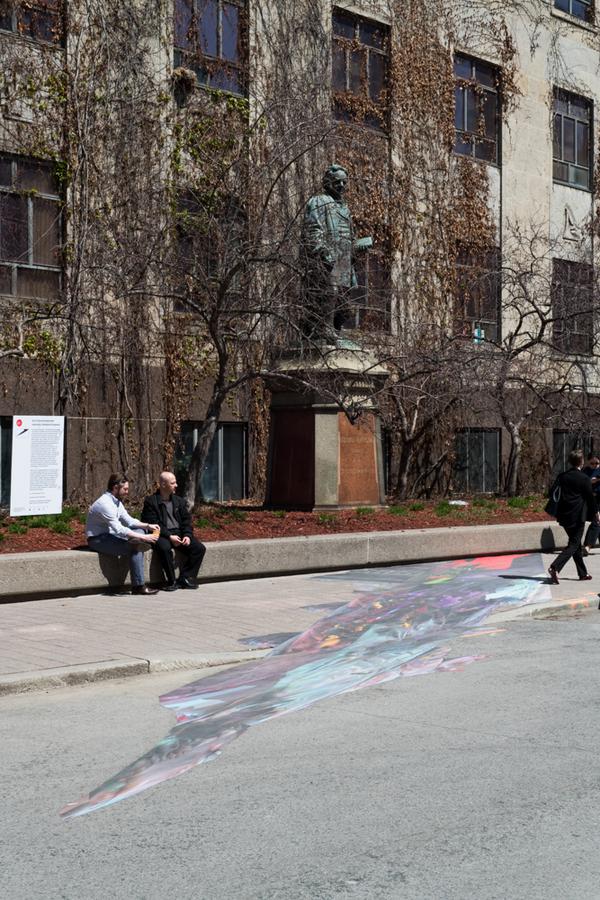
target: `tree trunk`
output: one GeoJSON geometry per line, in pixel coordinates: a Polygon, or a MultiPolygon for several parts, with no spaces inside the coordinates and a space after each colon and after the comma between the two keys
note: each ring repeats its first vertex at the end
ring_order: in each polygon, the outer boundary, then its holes
{"type": "Polygon", "coordinates": [[[413,446],[411,441],[403,441],[400,455],[396,480],[396,488],[395,493],[396,499],[401,500],[407,499],[408,489],[408,478],[413,456],[413,446]]]}
{"type": "Polygon", "coordinates": [[[190,509],[202,499],[200,483],[200,477],[204,468],[212,442],[215,436],[219,421],[221,410],[224,400],[224,395],[217,391],[211,399],[204,421],[199,430],[198,441],[193,451],[186,479],[183,495],[190,509]]]}
{"type": "Polygon", "coordinates": [[[519,427],[512,422],[506,426],[511,439],[511,443],[506,475],[504,489],[504,493],[511,497],[516,496],[518,492],[518,479],[522,449],[522,440],[519,427]]]}

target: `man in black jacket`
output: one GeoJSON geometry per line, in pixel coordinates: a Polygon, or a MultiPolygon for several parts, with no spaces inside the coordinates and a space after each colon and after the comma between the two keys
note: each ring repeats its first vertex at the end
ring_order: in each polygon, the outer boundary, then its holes
{"type": "Polygon", "coordinates": [[[575,450],[568,455],[570,468],[559,476],[556,483],[560,488],[561,493],[556,517],[558,522],[566,531],[568,538],[568,544],[548,570],[552,583],[559,584],[558,575],[568,560],[572,557],[575,563],[580,580],[590,580],[592,576],[588,574],[583,558],[581,543],[586,521],[600,521],[600,516],[597,512],[591,479],[581,471],[583,464],[583,452],[575,450]]]}
{"type": "Polygon", "coordinates": [[[176,495],[177,482],[173,472],[164,471],[159,475],[159,489],[156,493],[145,498],[142,517],[145,522],[160,526],[160,534],[155,545],[166,580],[165,590],[173,591],[179,588],[193,589],[197,587],[195,582],[206,551],[205,546],[194,538],[191,516],[184,499],[176,495]],[[176,549],[187,557],[185,563],[181,568],[179,578],[176,579],[173,552],[176,549]]]}

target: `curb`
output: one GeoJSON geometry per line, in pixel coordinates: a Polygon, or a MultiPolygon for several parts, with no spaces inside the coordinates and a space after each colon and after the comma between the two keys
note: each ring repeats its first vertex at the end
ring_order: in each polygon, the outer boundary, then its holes
{"type": "Polygon", "coordinates": [[[217,653],[170,659],[144,659],[130,658],[93,662],[58,668],[0,675],[0,697],[48,690],[141,675],[208,668],[241,663],[263,658],[269,651],[268,649],[233,653],[217,653]]]}
{"type": "Polygon", "coordinates": [[[579,611],[598,608],[598,594],[591,598],[579,598],[571,601],[565,600],[551,601],[547,603],[538,603],[496,613],[490,617],[489,621],[495,624],[522,619],[528,619],[535,618],[540,619],[551,618],[558,614],[566,615],[575,614],[579,611]]]}

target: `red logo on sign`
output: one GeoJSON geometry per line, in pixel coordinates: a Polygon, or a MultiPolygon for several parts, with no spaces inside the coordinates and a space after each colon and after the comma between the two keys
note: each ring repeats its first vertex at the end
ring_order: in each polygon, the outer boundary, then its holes
{"type": "Polygon", "coordinates": [[[17,427],[21,427],[23,423],[21,419],[17,419],[16,421],[17,427]]]}

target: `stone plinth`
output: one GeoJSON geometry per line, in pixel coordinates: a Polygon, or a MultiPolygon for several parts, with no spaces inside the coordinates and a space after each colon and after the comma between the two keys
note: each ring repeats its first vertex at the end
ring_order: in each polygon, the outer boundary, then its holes
{"type": "Polygon", "coordinates": [[[356,506],[378,506],[384,503],[383,458],[380,423],[370,401],[376,378],[387,374],[383,368],[377,366],[369,354],[355,347],[327,348],[320,353],[302,357],[292,354],[279,366],[286,375],[302,374],[307,382],[314,385],[314,390],[301,393],[289,390],[289,381],[272,384],[269,472],[267,502],[271,507],[324,510],[356,506]],[[333,379],[344,384],[344,400],[363,410],[357,422],[351,422],[338,405],[328,399],[324,386],[333,379]]]}

